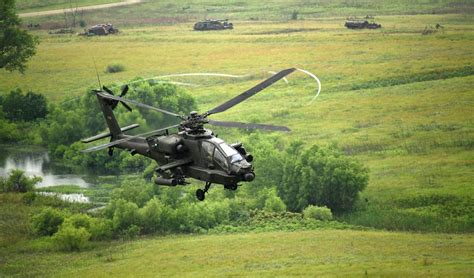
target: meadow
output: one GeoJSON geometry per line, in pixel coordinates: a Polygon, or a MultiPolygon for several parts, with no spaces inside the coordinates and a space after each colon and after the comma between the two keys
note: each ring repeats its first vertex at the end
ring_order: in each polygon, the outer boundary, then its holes
{"type": "Polygon", "coordinates": [[[26,12],[41,11],[45,10],[62,9],[73,8],[94,5],[111,3],[118,2],[113,0],[77,0],[73,1],[63,0],[50,0],[46,1],[42,0],[17,0],[16,3],[17,10],[21,13],[26,12]]]}
{"type": "MultiPolygon", "coordinates": [[[[326,225],[317,229],[302,231],[286,231],[176,235],[144,237],[134,240],[119,240],[108,242],[95,242],[80,252],[68,253],[56,250],[50,238],[30,238],[31,230],[28,219],[38,207],[25,205],[18,194],[0,194],[0,273],[2,277],[19,276],[89,277],[174,276],[198,277],[249,276],[269,277],[276,276],[344,276],[425,277],[429,276],[470,277],[474,274],[472,250],[474,246],[474,241],[471,235],[464,235],[437,233],[390,232],[386,231],[343,228],[334,229],[326,225]]],[[[78,210],[81,206],[73,205],[78,210]]]]}
{"type": "MultiPolygon", "coordinates": [[[[171,73],[214,72],[250,76],[240,79],[204,78],[189,77],[172,80],[197,84],[186,89],[196,98],[200,112],[208,109],[254,85],[272,72],[291,67],[306,69],[316,74],[322,81],[321,95],[311,102],[317,87],[312,79],[300,73],[290,75],[288,85],[280,82],[244,104],[220,115],[218,119],[285,125],[293,130],[281,136],[283,142],[302,140],[305,144],[335,145],[370,168],[370,180],[355,212],[340,216],[339,220],[352,224],[381,229],[376,231],[324,230],[297,232],[163,237],[120,243],[75,254],[52,252],[45,258],[13,251],[15,265],[3,270],[8,275],[25,266],[25,275],[46,274],[58,276],[102,275],[132,275],[131,268],[143,275],[173,275],[176,267],[190,276],[245,275],[267,276],[297,274],[341,275],[424,276],[472,276],[472,234],[474,230],[473,157],[474,51],[474,20],[467,7],[464,13],[446,13],[459,11],[452,1],[433,1],[413,6],[401,1],[382,2],[383,10],[362,1],[319,1],[317,5],[275,3],[266,13],[255,1],[235,3],[233,13],[230,4],[203,11],[204,1],[184,9],[180,4],[145,2],[129,10],[123,8],[87,14],[87,22],[96,22],[115,13],[122,32],[115,36],[85,38],[73,35],[51,36],[44,30],[33,31],[42,41],[25,75],[2,72],[0,76],[0,92],[4,93],[16,87],[41,93],[58,105],[97,86],[95,63],[103,84],[122,84],[137,76],[148,78],[171,73]],[[207,16],[211,17],[228,16],[234,19],[235,30],[215,32],[193,32],[191,19],[207,16]],[[343,27],[346,15],[366,15],[379,10],[375,20],[384,27],[378,30],[349,30],[343,27]],[[441,23],[445,28],[429,35],[421,35],[424,28],[441,23]],[[123,65],[125,70],[118,73],[105,73],[105,67],[115,63],[123,65]],[[303,20],[287,20],[295,6],[303,20]],[[28,269],[25,264],[35,261],[43,267],[28,269]],[[70,261],[65,266],[57,263],[66,256],[70,261]],[[427,232],[389,232],[384,230],[427,232]],[[130,17],[119,17],[127,11],[130,17]],[[201,255],[204,248],[208,257],[201,255]],[[433,14],[433,10],[445,12],[433,14]]],[[[231,142],[239,139],[240,131],[217,130],[220,136],[231,142]]],[[[31,20],[48,22],[61,21],[52,17],[31,20]]],[[[6,250],[22,249],[21,244],[6,250]]],[[[22,250],[35,250],[33,245],[22,250]]]]}
{"type": "MultiPolygon", "coordinates": [[[[75,36],[51,36],[42,31],[36,32],[43,41],[25,76],[9,72],[1,76],[2,92],[17,87],[42,93],[57,103],[86,92],[88,88],[97,86],[94,59],[103,84],[123,84],[135,76],[150,77],[171,73],[214,72],[242,75],[250,74],[249,78],[239,79],[199,78],[193,77],[173,79],[199,85],[187,89],[197,100],[201,112],[245,90],[273,71],[295,66],[315,73],[323,82],[322,92],[316,100],[311,102],[317,87],[312,79],[300,73],[289,76],[289,85],[281,82],[246,103],[221,115],[220,119],[287,125],[292,129],[291,133],[282,135],[284,141],[303,140],[306,144],[337,145],[369,166],[371,173],[369,186],[362,196],[361,208],[368,211],[347,216],[347,221],[373,226],[433,231],[472,231],[472,148],[473,134],[472,115],[473,53],[471,48],[474,35],[472,18],[464,15],[442,15],[386,16],[377,19],[385,28],[372,31],[354,31],[343,28],[343,18],[281,22],[240,22],[233,31],[203,33],[190,31],[191,24],[125,29],[117,36],[87,38],[75,36]],[[442,22],[446,29],[431,35],[421,35],[423,27],[442,22]],[[113,63],[123,64],[125,71],[113,74],[105,73],[105,67],[113,63]]],[[[239,132],[219,130],[219,134],[230,141],[238,140],[239,132]]]]}

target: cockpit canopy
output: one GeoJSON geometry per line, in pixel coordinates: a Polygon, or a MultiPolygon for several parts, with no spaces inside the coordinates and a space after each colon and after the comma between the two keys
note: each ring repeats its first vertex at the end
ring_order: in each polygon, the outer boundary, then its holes
{"type": "Polygon", "coordinates": [[[235,149],[225,142],[219,138],[214,137],[209,139],[202,142],[202,154],[204,158],[210,162],[214,161],[219,164],[222,168],[228,169],[230,164],[236,163],[244,160],[241,154],[235,149]]]}

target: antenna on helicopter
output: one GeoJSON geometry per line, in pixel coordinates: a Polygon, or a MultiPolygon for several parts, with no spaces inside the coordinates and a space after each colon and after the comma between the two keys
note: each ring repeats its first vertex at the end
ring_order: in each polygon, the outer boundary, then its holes
{"type": "Polygon", "coordinates": [[[95,69],[98,82],[99,86],[99,91],[101,87],[102,88],[99,75],[97,68],[96,63],[94,56],[92,56],[93,61],[95,69]]]}

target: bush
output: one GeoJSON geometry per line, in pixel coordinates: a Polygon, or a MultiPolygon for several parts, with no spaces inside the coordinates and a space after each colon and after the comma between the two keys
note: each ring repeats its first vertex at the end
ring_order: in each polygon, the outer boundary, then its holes
{"type": "Polygon", "coordinates": [[[115,201],[114,207],[115,207],[113,214],[113,227],[115,231],[123,231],[128,229],[132,225],[139,224],[139,219],[138,206],[134,203],[126,201],[122,199],[118,199],[120,200],[115,201]]]}
{"type": "Polygon", "coordinates": [[[86,246],[89,239],[90,239],[91,235],[84,227],[78,228],[68,224],[61,226],[60,230],[53,236],[53,241],[57,248],[64,251],[78,251],[82,249],[86,246]]]}
{"type": "Polygon", "coordinates": [[[335,149],[329,148],[321,148],[315,145],[304,151],[301,143],[297,143],[290,146],[287,150],[287,154],[284,168],[283,181],[278,184],[279,195],[291,211],[301,211],[309,205],[326,206],[331,209],[334,213],[339,213],[352,210],[358,197],[359,192],[363,190],[368,184],[368,169],[352,158],[344,156],[342,153],[335,149]]]}
{"type": "Polygon", "coordinates": [[[35,192],[28,192],[24,194],[22,198],[23,203],[28,204],[26,205],[30,205],[36,200],[37,194],[35,192]]]}
{"type": "Polygon", "coordinates": [[[79,229],[80,228],[84,228],[89,231],[90,230],[92,218],[89,216],[85,214],[80,213],[78,214],[74,214],[71,216],[65,219],[64,224],[65,225],[70,225],[75,228],[79,229]]]}
{"type": "Polygon", "coordinates": [[[135,203],[139,207],[143,207],[154,195],[154,187],[152,183],[146,182],[142,180],[127,180],[121,183],[120,188],[114,189],[112,193],[112,198],[116,200],[121,199],[126,201],[135,203]]]}
{"type": "Polygon", "coordinates": [[[130,240],[136,238],[140,233],[141,229],[139,226],[132,224],[125,230],[124,230],[123,234],[123,238],[126,240],[130,240]]]}
{"type": "Polygon", "coordinates": [[[299,12],[295,10],[294,10],[291,15],[291,19],[293,20],[297,20],[298,18],[299,12]]]}
{"type": "Polygon", "coordinates": [[[91,240],[108,240],[112,239],[113,235],[113,221],[108,219],[98,218],[93,218],[90,226],[89,231],[91,234],[91,240]]]}
{"type": "Polygon", "coordinates": [[[277,196],[270,196],[265,202],[264,210],[268,212],[282,212],[286,211],[286,206],[284,202],[277,196]]]}
{"type": "Polygon", "coordinates": [[[141,225],[145,233],[164,233],[170,231],[175,227],[174,223],[173,210],[169,207],[162,204],[159,199],[154,198],[149,201],[146,204],[139,212],[140,213],[141,225]]]}
{"type": "Polygon", "coordinates": [[[114,73],[121,72],[125,70],[125,67],[123,65],[119,64],[111,64],[107,66],[106,71],[108,73],[114,73]]]}
{"type": "Polygon", "coordinates": [[[324,221],[328,221],[333,219],[333,217],[332,213],[330,209],[324,206],[325,207],[321,207],[310,205],[304,209],[303,214],[305,219],[312,219],[324,221]]]}
{"type": "Polygon", "coordinates": [[[59,226],[64,222],[64,217],[62,213],[58,210],[50,208],[45,208],[38,214],[32,217],[32,227],[35,234],[40,235],[46,236],[50,236],[54,234],[58,231],[59,226]]]}
{"type": "Polygon", "coordinates": [[[35,185],[43,179],[41,177],[37,177],[29,178],[25,175],[24,171],[17,169],[13,169],[10,173],[9,177],[0,181],[0,185],[1,185],[4,192],[25,192],[32,191],[35,185]]]}

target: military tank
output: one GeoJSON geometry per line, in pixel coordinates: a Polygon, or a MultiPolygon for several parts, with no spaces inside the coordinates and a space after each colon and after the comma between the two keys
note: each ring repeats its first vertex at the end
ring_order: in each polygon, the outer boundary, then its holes
{"type": "Polygon", "coordinates": [[[233,24],[229,22],[228,23],[228,19],[222,20],[214,20],[206,19],[206,20],[195,23],[193,29],[197,31],[216,30],[220,30],[233,29],[233,24]]]}
{"type": "Polygon", "coordinates": [[[368,22],[370,21],[354,20],[348,20],[350,21],[346,21],[345,26],[346,27],[350,29],[377,29],[382,27],[381,24],[378,24],[374,22],[370,23],[368,22]]]}
{"type": "Polygon", "coordinates": [[[103,36],[111,34],[115,34],[119,32],[119,30],[109,23],[105,23],[107,24],[98,24],[91,27],[86,31],[84,35],[91,36],[97,35],[99,36],[103,36]]]}

